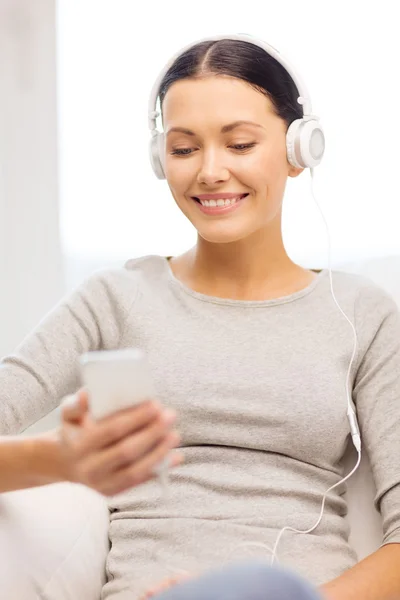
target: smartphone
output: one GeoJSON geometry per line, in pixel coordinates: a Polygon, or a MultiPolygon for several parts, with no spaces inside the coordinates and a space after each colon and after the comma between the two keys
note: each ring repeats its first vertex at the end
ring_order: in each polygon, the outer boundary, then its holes
{"type": "Polygon", "coordinates": [[[134,406],[143,402],[148,399],[155,399],[155,391],[149,367],[144,352],[138,348],[129,348],[118,350],[109,350],[89,352],[82,355],[79,360],[80,364],[82,382],[88,393],[90,414],[95,419],[103,418],[119,410],[134,406]]]}

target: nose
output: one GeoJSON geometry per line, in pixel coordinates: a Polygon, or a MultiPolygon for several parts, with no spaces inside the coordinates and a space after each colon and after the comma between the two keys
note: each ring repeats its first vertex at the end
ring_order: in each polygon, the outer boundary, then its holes
{"type": "Polygon", "coordinates": [[[202,162],[197,177],[197,183],[201,184],[202,183],[211,186],[229,179],[229,171],[223,163],[221,158],[216,151],[211,149],[203,153],[202,162]]]}

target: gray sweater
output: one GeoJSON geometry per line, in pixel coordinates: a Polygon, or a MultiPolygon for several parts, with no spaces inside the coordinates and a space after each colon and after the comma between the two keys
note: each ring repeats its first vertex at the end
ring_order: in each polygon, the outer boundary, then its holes
{"type": "MultiPolygon", "coordinates": [[[[128,261],[124,267],[97,271],[70,295],[61,301],[11,355],[0,362],[0,434],[17,433],[56,406],[62,397],[80,387],[77,357],[85,351],[139,346],[147,353],[159,400],[177,410],[185,463],[171,472],[170,498],[166,501],[156,480],[109,499],[111,549],[107,563],[108,582],[103,589],[103,599],[116,598],[125,587],[133,589],[132,598],[154,583],[180,569],[197,572],[227,562],[261,556],[269,562],[271,554],[256,543],[272,547],[281,528],[309,529],[317,521],[324,492],[345,475],[341,461],[350,438],[347,418],[346,376],[354,345],[353,331],[331,298],[329,272],[324,269],[308,287],[291,295],[266,301],[244,301],[216,298],[193,291],[175,278],[165,257],[151,255],[128,261]]],[[[369,455],[377,488],[376,504],[382,515],[385,543],[400,542],[400,315],[394,298],[366,277],[333,270],[333,288],[340,306],[353,322],[358,334],[358,350],[351,374],[351,384],[358,415],[364,452],[369,455]]],[[[279,561],[318,585],[339,575],[358,560],[348,541],[344,486],[329,493],[322,522],[312,534],[302,535],[285,531],[278,548],[279,561]]]]}

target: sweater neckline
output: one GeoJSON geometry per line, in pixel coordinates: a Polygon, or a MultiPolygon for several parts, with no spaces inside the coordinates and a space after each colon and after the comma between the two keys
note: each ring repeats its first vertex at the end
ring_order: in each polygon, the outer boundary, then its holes
{"type": "Polygon", "coordinates": [[[307,286],[291,294],[272,299],[260,300],[242,300],[212,296],[201,293],[190,288],[176,277],[172,270],[169,262],[172,256],[162,256],[168,281],[172,286],[190,296],[200,301],[216,304],[238,307],[265,307],[279,305],[295,301],[308,295],[316,288],[319,283],[328,273],[328,269],[323,269],[319,271],[311,270],[317,273],[317,277],[307,286]]]}

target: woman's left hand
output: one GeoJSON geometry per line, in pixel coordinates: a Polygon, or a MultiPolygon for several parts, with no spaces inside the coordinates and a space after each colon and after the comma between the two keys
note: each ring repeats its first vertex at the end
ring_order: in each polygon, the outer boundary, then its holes
{"type": "Polygon", "coordinates": [[[182,574],[167,578],[158,584],[154,586],[147,591],[138,600],[147,600],[160,593],[182,582],[191,579],[195,575],[187,573],[188,574],[182,574]]]}

